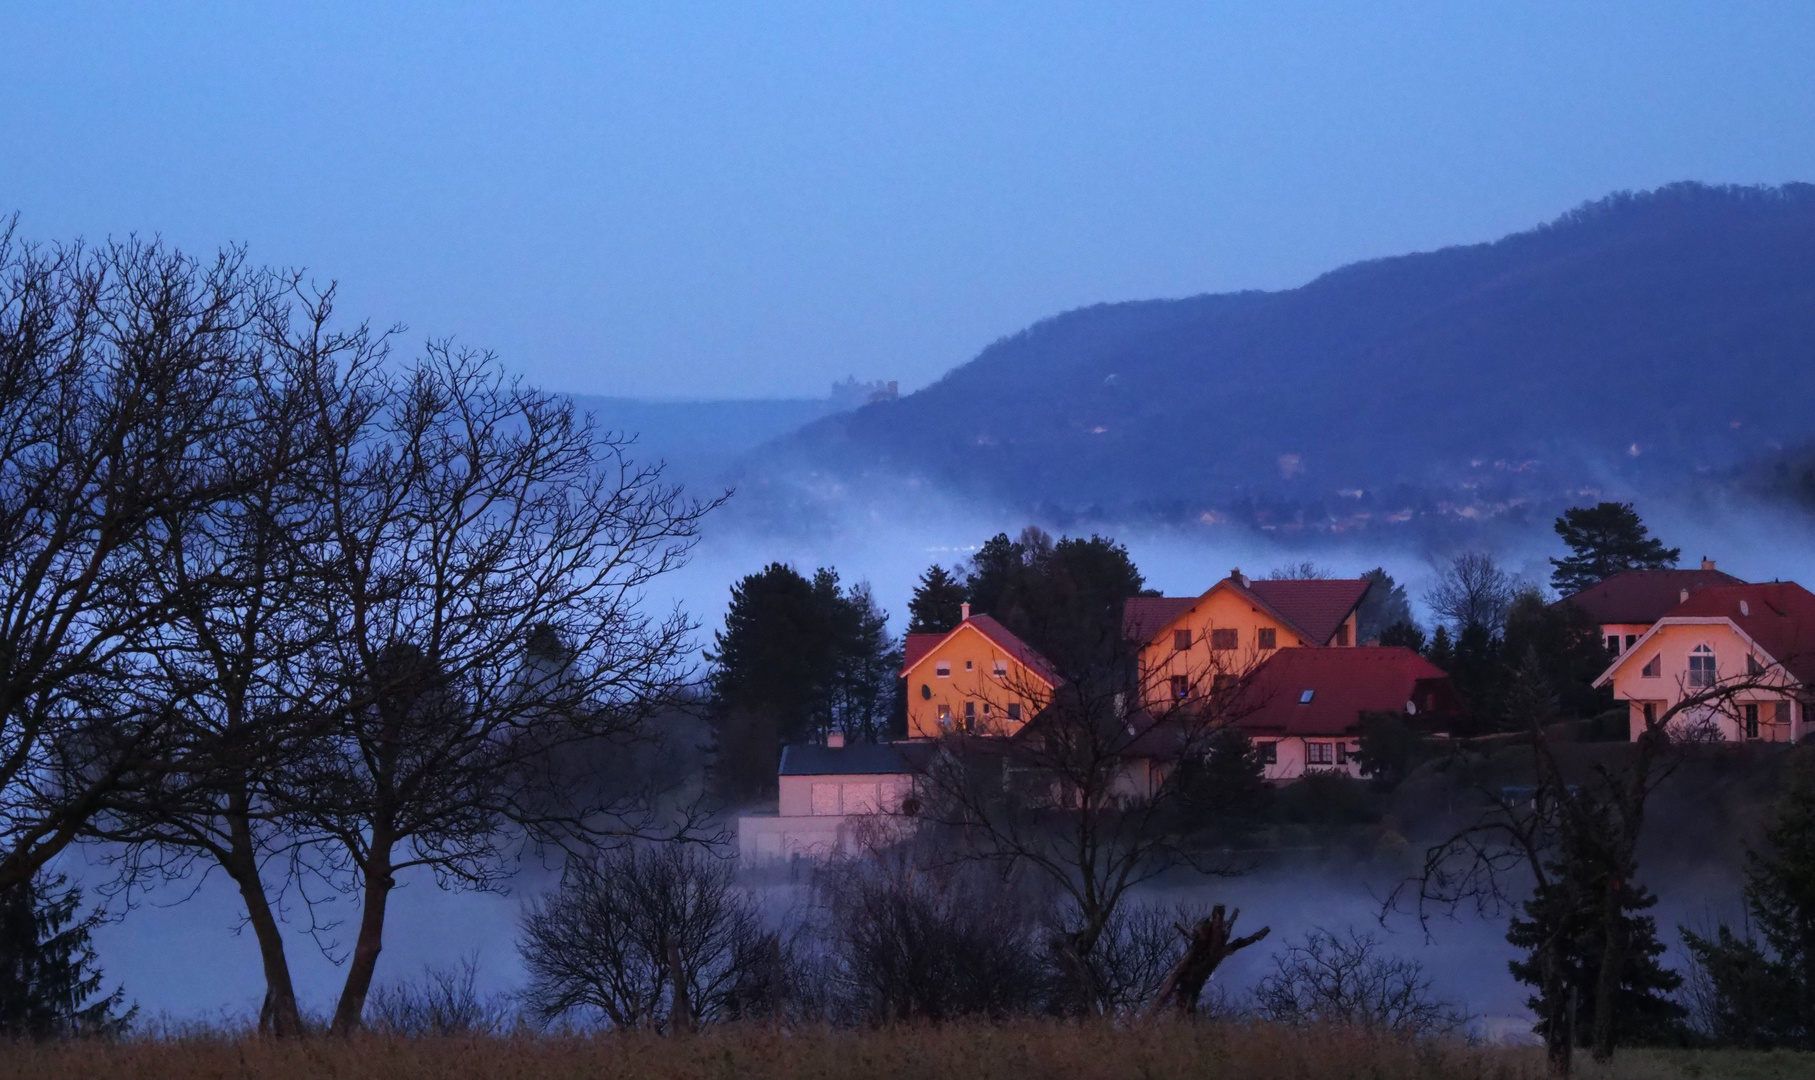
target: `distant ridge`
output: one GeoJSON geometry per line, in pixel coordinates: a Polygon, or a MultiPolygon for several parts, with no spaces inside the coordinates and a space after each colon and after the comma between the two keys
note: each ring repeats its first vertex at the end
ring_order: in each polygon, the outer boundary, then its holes
{"type": "Polygon", "coordinates": [[[1345,265],[1296,289],[1098,305],[1053,316],[996,343],[920,392],[815,421],[745,460],[745,477],[767,480],[801,472],[851,485],[912,481],[1057,517],[1111,515],[1326,528],[1436,514],[1489,515],[1596,484],[1668,483],[1699,470],[1722,469],[1815,437],[1815,185],[1746,188],[1680,183],[1649,192],[1616,194],[1499,241],[1345,265]]]}

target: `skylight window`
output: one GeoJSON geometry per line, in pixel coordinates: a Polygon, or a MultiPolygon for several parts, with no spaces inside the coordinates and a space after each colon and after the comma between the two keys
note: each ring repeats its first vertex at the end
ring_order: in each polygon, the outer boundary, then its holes
{"type": "Polygon", "coordinates": [[[1301,705],[1308,704],[1312,701],[1315,693],[1315,689],[1305,689],[1301,694],[1299,701],[1301,705]]]}

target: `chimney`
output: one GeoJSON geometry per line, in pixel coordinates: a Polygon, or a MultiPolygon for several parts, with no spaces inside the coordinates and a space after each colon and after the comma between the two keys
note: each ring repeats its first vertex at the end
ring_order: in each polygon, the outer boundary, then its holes
{"type": "Polygon", "coordinates": [[[1247,578],[1243,576],[1239,568],[1232,568],[1230,572],[1230,577],[1234,582],[1243,587],[1247,587],[1249,583],[1247,578]]]}
{"type": "Polygon", "coordinates": [[[961,621],[968,621],[971,617],[971,606],[969,602],[961,602],[961,621]]]}
{"type": "Polygon", "coordinates": [[[1690,593],[1686,587],[1679,590],[1679,602],[1685,602],[1688,600],[1690,593]]]}
{"type": "Polygon", "coordinates": [[[1701,561],[1701,569],[1704,571],[1716,571],[1716,561],[1705,556],[1701,561]]]}
{"type": "Polygon", "coordinates": [[[826,737],[826,747],[834,749],[840,749],[844,748],[845,742],[845,736],[843,732],[839,730],[835,730],[828,733],[826,737]]]}

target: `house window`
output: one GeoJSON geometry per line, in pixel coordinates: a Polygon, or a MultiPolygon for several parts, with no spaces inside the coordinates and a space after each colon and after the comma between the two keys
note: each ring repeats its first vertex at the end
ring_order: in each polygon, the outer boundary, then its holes
{"type": "Polygon", "coordinates": [[[974,701],[966,701],[964,704],[964,712],[967,722],[975,718],[977,711],[977,703],[974,701]]]}
{"type": "Polygon", "coordinates": [[[1346,742],[1339,742],[1335,744],[1336,764],[1340,766],[1345,766],[1349,763],[1350,753],[1350,748],[1346,742]]]}
{"type": "Polygon", "coordinates": [[[1260,650],[1274,650],[1277,646],[1277,629],[1270,627],[1258,628],[1257,635],[1257,645],[1260,650]]]}
{"type": "Polygon", "coordinates": [[[1255,751],[1258,761],[1264,765],[1272,765],[1277,764],[1277,743],[1273,741],[1255,743],[1255,751]]]}
{"type": "Polygon", "coordinates": [[[811,784],[811,813],[815,816],[825,816],[838,815],[840,811],[840,787],[838,783],[827,782],[811,784]]]}
{"type": "Polygon", "coordinates": [[[1657,678],[1661,676],[1661,654],[1654,657],[1648,662],[1644,666],[1641,671],[1641,676],[1647,678],[1657,678]]]}
{"type": "Polygon", "coordinates": [[[1213,676],[1212,683],[1212,695],[1224,695],[1236,685],[1236,675],[1228,673],[1220,673],[1213,676]]]}
{"type": "Polygon", "coordinates": [[[1748,703],[1743,705],[1743,716],[1746,738],[1755,739],[1759,737],[1759,705],[1755,703],[1748,703]]]}
{"type": "Polygon", "coordinates": [[[945,678],[949,678],[951,674],[951,664],[947,661],[940,661],[936,663],[935,673],[937,677],[945,678]]]}
{"type": "Polygon", "coordinates": [[[1755,655],[1748,654],[1747,659],[1747,663],[1748,675],[1753,676],[1764,674],[1764,668],[1759,662],[1755,655]]]}
{"type": "Polygon", "coordinates": [[[1792,721],[1791,704],[1788,700],[1774,702],[1773,719],[1774,725],[1779,725],[1788,728],[1792,721]]]}
{"type": "Polygon", "coordinates": [[[1339,627],[1334,638],[1334,644],[1339,647],[1345,647],[1349,645],[1349,631],[1346,623],[1339,627]]]}
{"type": "Polygon", "coordinates": [[[1333,744],[1326,742],[1306,742],[1306,757],[1307,765],[1330,765],[1334,763],[1333,750],[1333,744]]]}
{"type": "Polygon", "coordinates": [[[997,660],[993,662],[992,673],[996,678],[1005,678],[1007,674],[1007,665],[1005,660],[997,660]]]}
{"type": "Polygon", "coordinates": [[[1170,682],[1171,697],[1175,700],[1182,700],[1189,696],[1190,679],[1185,676],[1171,676],[1170,682]]]}
{"type": "Polygon", "coordinates": [[[1608,635],[1605,639],[1605,646],[1608,653],[1616,656],[1621,652],[1619,635],[1608,635]]]}
{"type": "Polygon", "coordinates": [[[1625,648],[1629,649],[1636,643],[1637,635],[1631,634],[1627,634],[1625,637],[1625,648]]]}
{"type": "Polygon", "coordinates": [[[1688,684],[1689,688],[1704,689],[1712,687],[1716,680],[1716,658],[1711,649],[1705,644],[1696,646],[1689,658],[1688,684]]]}
{"type": "Polygon", "coordinates": [[[1238,630],[1233,628],[1215,629],[1211,632],[1211,643],[1213,649],[1221,651],[1235,650],[1238,646],[1238,630]]]}
{"type": "Polygon", "coordinates": [[[967,659],[964,664],[964,669],[968,672],[974,670],[974,661],[967,659]]]}
{"type": "Polygon", "coordinates": [[[1022,707],[1020,703],[1010,703],[1007,707],[1007,716],[1010,721],[1019,722],[1022,718],[1022,707]]]}
{"type": "Polygon", "coordinates": [[[945,704],[941,704],[937,706],[937,720],[941,727],[949,728],[951,719],[950,705],[945,704]]]}
{"type": "Polygon", "coordinates": [[[1173,632],[1173,647],[1175,651],[1186,651],[1191,647],[1192,635],[1190,629],[1180,629],[1173,632]]]}
{"type": "Polygon", "coordinates": [[[1657,702],[1646,702],[1642,704],[1642,716],[1647,729],[1655,727],[1658,716],[1657,702]]]}

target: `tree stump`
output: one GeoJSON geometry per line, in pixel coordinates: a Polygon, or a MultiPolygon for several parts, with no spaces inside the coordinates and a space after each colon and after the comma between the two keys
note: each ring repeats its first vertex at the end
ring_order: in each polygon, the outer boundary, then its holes
{"type": "Polygon", "coordinates": [[[1216,969],[1228,956],[1265,938],[1269,932],[1269,926],[1243,938],[1233,938],[1232,933],[1239,909],[1229,913],[1225,920],[1225,907],[1219,904],[1214,907],[1209,917],[1201,920],[1191,930],[1179,923],[1176,928],[1188,939],[1185,953],[1168,974],[1147,1013],[1156,1016],[1172,1009],[1182,1016],[1194,1016],[1204,987],[1216,969]]]}

